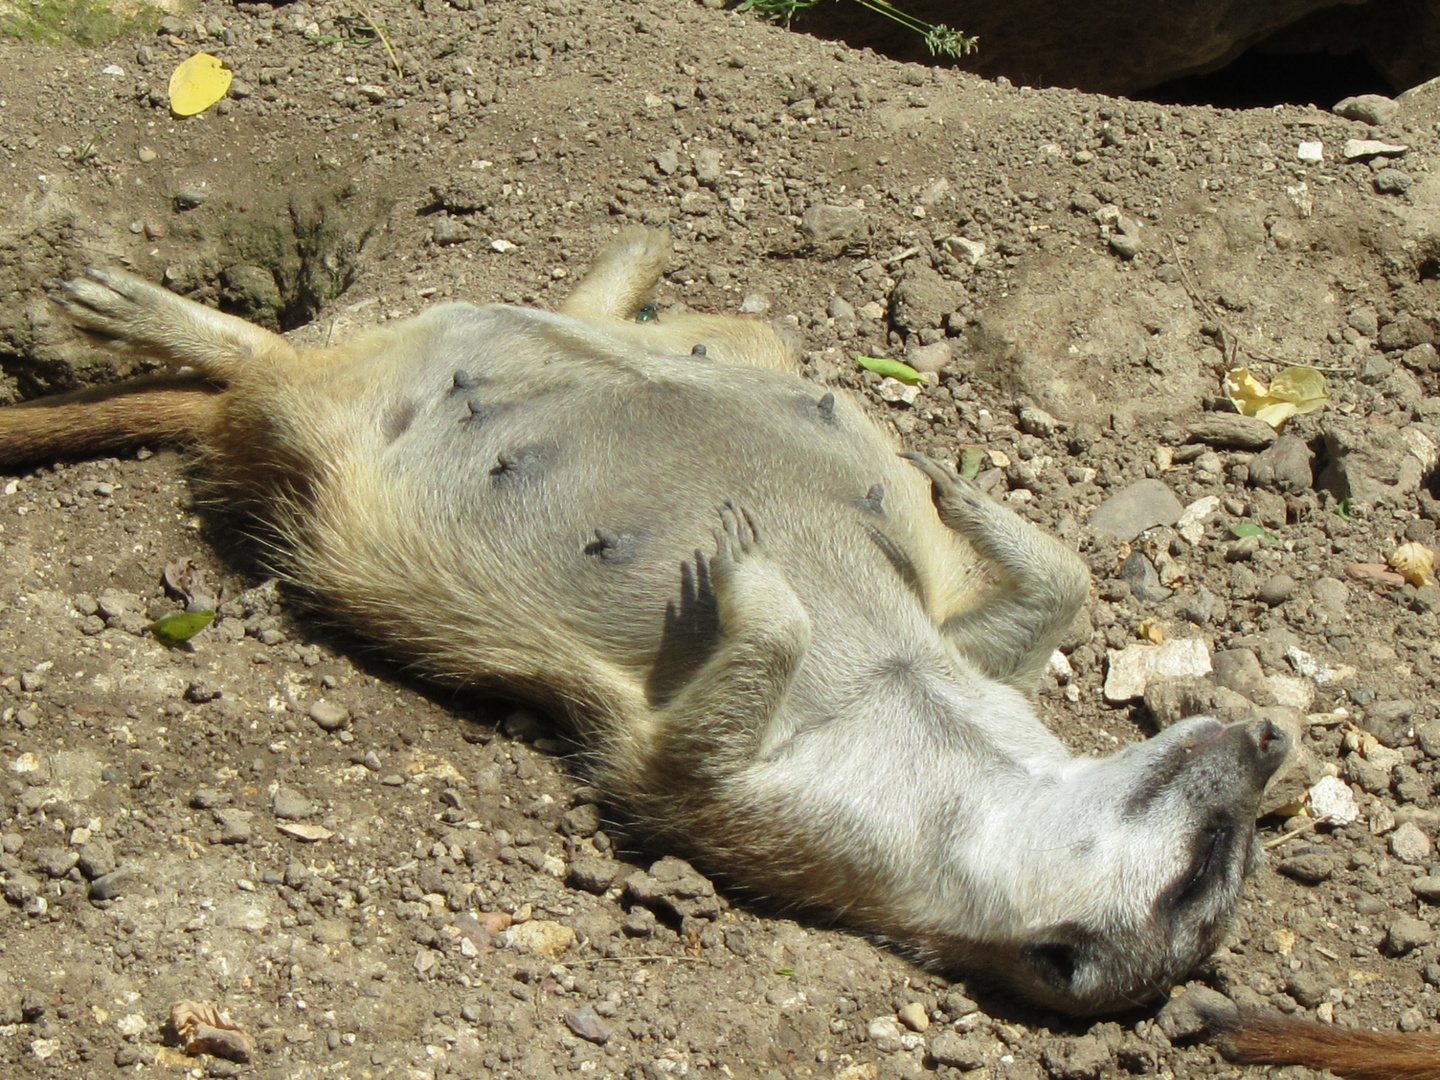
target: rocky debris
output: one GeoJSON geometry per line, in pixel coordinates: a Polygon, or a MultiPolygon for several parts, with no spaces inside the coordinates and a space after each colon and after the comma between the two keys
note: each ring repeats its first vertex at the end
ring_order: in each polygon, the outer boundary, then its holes
{"type": "Polygon", "coordinates": [[[272,798],[272,811],[276,817],[282,820],[298,820],[311,816],[317,812],[317,808],[313,802],[300,793],[289,787],[278,787],[272,798]]]}
{"type": "Polygon", "coordinates": [[[503,931],[502,935],[504,946],[508,948],[521,949],[551,958],[557,957],[571,947],[576,939],[573,928],[555,921],[538,919],[516,924],[503,931]]]}
{"type": "Polygon", "coordinates": [[[1146,530],[1156,526],[1177,524],[1184,510],[1172,491],[1160,480],[1146,479],[1130,485],[1104,502],[1091,513],[1086,523],[1095,531],[1123,541],[1133,540],[1146,530]]]}
{"type": "Polygon", "coordinates": [[[1158,572],[1149,558],[1141,551],[1136,550],[1120,566],[1118,576],[1129,585],[1132,593],[1138,600],[1156,602],[1166,600],[1173,591],[1161,585],[1158,572]]]}
{"type": "Polygon", "coordinates": [[[1144,693],[1146,708],[1158,729],[1162,730],[1187,717],[1199,715],[1209,715],[1225,722],[1233,722],[1251,717],[1255,710],[1254,704],[1239,693],[1219,686],[1208,678],[1196,676],[1179,677],[1153,677],[1147,680],[1144,693]]]}
{"type": "Polygon", "coordinates": [[[1422,865],[1430,861],[1436,849],[1428,836],[1413,822],[1405,822],[1397,827],[1388,837],[1388,846],[1391,854],[1404,863],[1412,865],[1422,865]]]}
{"type": "Polygon", "coordinates": [[[1132,644],[1121,650],[1107,650],[1107,673],[1104,685],[1104,694],[1107,701],[1118,703],[1143,697],[1149,680],[1201,676],[1209,674],[1212,668],[1209,652],[1202,638],[1172,639],[1159,646],[1141,643],[1132,644]]]}
{"type": "Polygon", "coordinates": [[[979,1069],[997,1057],[1001,1051],[1001,1045],[993,1038],[974,1031],[963,1034],[950,1029],[943,1029],[931,1038],[927,1048],[930,1059],[938,1065],[947,1066],[964,1071],[979,1069]]]}
{"type": "Polygon", "coordinates": [[[1378,127],[1386,126],[1397,116],[1400,106],[1394,99],[1378,94],[1363,94],[1344,98],[1332,107],[1332,111],[1337,115],[1378,127]]]}
{"type": "Polygon", "coordinates": [[[1109,1048],[1096,1035],[1086,1035],[1062,1041],[1045,1049],[1042,1054],[1042,1061],[1049,1076],[1054,1080],[1097,1080],[1103,1070],[1113,1062],[1113,1056],[1109,1048]]]}
{"type": "Polygon", "coordinates": [[[670,915],[677,919],[693,918],[712,919],[720,913],[721,907],[713,884],[684,860],[668,856],[654,862],[647,871],[633,873],[624,879],[627,900],[670,915]]]}

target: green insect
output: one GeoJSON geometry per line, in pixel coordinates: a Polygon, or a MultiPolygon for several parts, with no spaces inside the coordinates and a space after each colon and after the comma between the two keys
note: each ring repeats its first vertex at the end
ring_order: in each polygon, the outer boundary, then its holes
{"type": "Polygon", "coordinates": [[[647,303],[639,309],[635,317],[635,321],[642,323],[646,323],[658,320],[658,312],[655,305],[647,303]]]}

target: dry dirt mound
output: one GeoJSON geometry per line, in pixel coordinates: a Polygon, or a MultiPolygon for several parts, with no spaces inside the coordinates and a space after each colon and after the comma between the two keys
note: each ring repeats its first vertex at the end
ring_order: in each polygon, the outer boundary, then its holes
{"type": "MultiPolygon", "coordinates": [[[[814,379],[863,391],[910,447],[946,456],[979,445],[993,490],[1083,549],[1098,593],[1066,648],[1073,674],[1041,694],[1054,725],[1080,750],[1106,751],[1195,702],[1228,715],[1278,707],[1305,732],[1309,776],[1338,771],[1361,816],[1277,843],[1222,951],[1198,976],[1234,998],[1351,1024],[1434,1029],[1440,1004],[1436,779],[1439,592],[1347,567],[1381,561],[1403,540],[1434,543],[1440,411],[1436,302],[1440,295],[1439,112],[1419,98],[1381,128],[1303,108],[1229,114],[1014,87],[878,59],[680,0],[610,3],[374,4],[385,41],[356,4],[206,4],[153,37],[93,49],[0,45],[0,370],[6,399],[126,373],[66,334],[43,297],[46,283],[93,262],[127,265],[186,294],[320,341],[451,298],[552,304],[616,225],[634,220],[672,229],[678,252],[657,304],[767,313],[800,333],[814,379]],[[1218,411],[1223,370],[1246,364],[1265,377],[1294,362],[1323,367],[1334,397],[1268,448],[1218,411]],[[1107,650],[1132,646],[1147,619],[1170,637],[1204,640],[1215,676],[1114,705],[1102,693],[1107,650]],[[1093,510],[1149,478],[1209,515],[1119,539],[1090,525],[1093,510]],[[170,70],[202,47],[223,56],[238,76],[229,100],[185,122],[163,107],[170,70]],[[909,356],[941,377],[916,395],[858,371],[853,354],[909,356]],[[1343,157],[1351,138],[1408,148],[1343,157]]],[[[292,612],[293,601],[219,556],[186,491],[182,457],[145,454],[0,477],[0,1033],[0,1072],[16,1077],[195,1067],[164,1029],[175,1002],[211,999],[255,1040],[250,1065],[206,1058],[207,1075],[314,1077],[703,1075],[870,1078],[988,1069],[992,1077],[1234,1074],[1152,1013],[1080,1027],[990,1001],[852,935],[772,915],[641,847],[564,765],[543,721],[498,705],[437,695],[292,612]],[[222,606],[192,651],[166,651],[144,633],[145,621],[180,604],[163,583],[187,559],[222,606]]]]}

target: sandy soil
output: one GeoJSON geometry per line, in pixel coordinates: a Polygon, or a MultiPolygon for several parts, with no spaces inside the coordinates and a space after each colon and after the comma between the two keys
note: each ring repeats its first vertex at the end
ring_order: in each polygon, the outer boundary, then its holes
{"type": "MultiPolygon", "coordinates": [[[[1041,690],[1043,711],[1077,749],[1100,752],[1145,735],[1184,703],[1177,691],[1119,704],[1105,700],[1106,652],[1138,643],[1142,623],[1208,645],[1217,673],[1184,692],[1226,716],[1290,708],[1310,753],[1289,793],[1338,773],[1361,811],[1345,828],[1266,818],[1272,849],[1221,952],[1195,977],[1234,998],[1355,1026],[1437,1028],[1436,781],[1439,587],[1397,584],[1372,568],[1406,540],[1434,544],[1440,414],[1436,313],[1440,290],[1440,105],[1420,96],[1379,128],[1310,108],[1233,113],[1018,88],[861,54],[685,0],[384,3],[373,5],[395,58],[352,4],[204,4],[154,36],[91,49],[0,44],[0,398],[10,401],[130,373],[69,335],[44,298],[44,285],[93,263],[118,265],[316,343],[451,297],[551,305],[618,224],[666,225],[679,241],[659,307],[763,312],[798,331],[816,381],[862,390],[908,446],[942,455],[979,445],[992,489],[1083,550],[1097,593],[1066,649],[1074,675],[1041,690]],[[1334,396],[1272,449],[1239,446],[1223,419],[1223,370],[1247,365],[1263,377],[1302,362],[1324,368],[1334,396]],[[1102,536],[1086,522],[1095,507],[1147,477],[1212,510],[1194,529],[1153,528],[1131,542],[1102,536]],[[195,119],[172,118],[163,93],[175,63],[201,48],[223,56],[238,78],[227,101],[195,119]],[[913,358],[941,376],[911,401],[853,363],[855,353],[913,358]],[[1358,137],[1407,146],[1401,155],[1344,162],[1342,145],[1358,137]],[[1324,143],[1322,163],[1296,158],[1307,142],[1324,143]]],[[[303,617],[294,598],[251,575],[188,495],[185,457],[163,450],[0,476],[0,1071],[9,1076],[548,1077],[555,1075],[837,1077],[983,1077],[1236,1076],[1207,1046],[1172,1043],[1149,1010],[1091,1025],[990,1001],[871,942],[722,894],[687,866],[662,861],[570,770],[544,717],[431,689],[303,617]],[[254,1041],[251,1063],[186,1055],[166,1028],[173,1004],[212,1000],[254,1041]],[[166,571],[220,600],[220,618],[185,650],[165,650],[144,627],[181,604],[166,571]],[[944,1031],[962,1033],[969,1057],[937,1059],[944,1031]]]]}

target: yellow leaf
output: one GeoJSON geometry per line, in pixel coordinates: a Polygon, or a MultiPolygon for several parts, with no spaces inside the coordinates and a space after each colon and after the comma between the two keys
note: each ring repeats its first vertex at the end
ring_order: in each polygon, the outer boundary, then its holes
{"type": "Polygon", "coordinates": [[[1323,373],[1312,367],[1298,366],[1286,369],[1276,376],[1268,388],[1245,369],[1234,369],[1225,373],[1224,391],[1241,414],[1258,418],[1279,430],[1290,417],[1315,411],[1323,406],[1330,396],[1323,373]]]}
{"type": "Polygon", "coordinates": [[[1435,553],[1426,545],[1416,542],[1411,542],[1402,545],[1391,554],[1388,561],[1390,566],[1409,583],[1418,587],[1432,584],[1435,553]]]}
{"type": "Polygon", "coordinates": [[[1162,645],[1165,641],[1165,634],[1160,620],[1156,618],[1147,618],[1140,623],[1137,629],[1138,635],[1141,639],[1155,645],[1162,645]]]}
{"type": "Polygon", "coordinates": [[[202,53],[191,56],[181,63],[172,74],[169,86],[169,97],[172,111],[178,116],[190,116],[204,111],[224,98],[230,87],[233,75],[219,58],[207,53],[202,53]]]}

